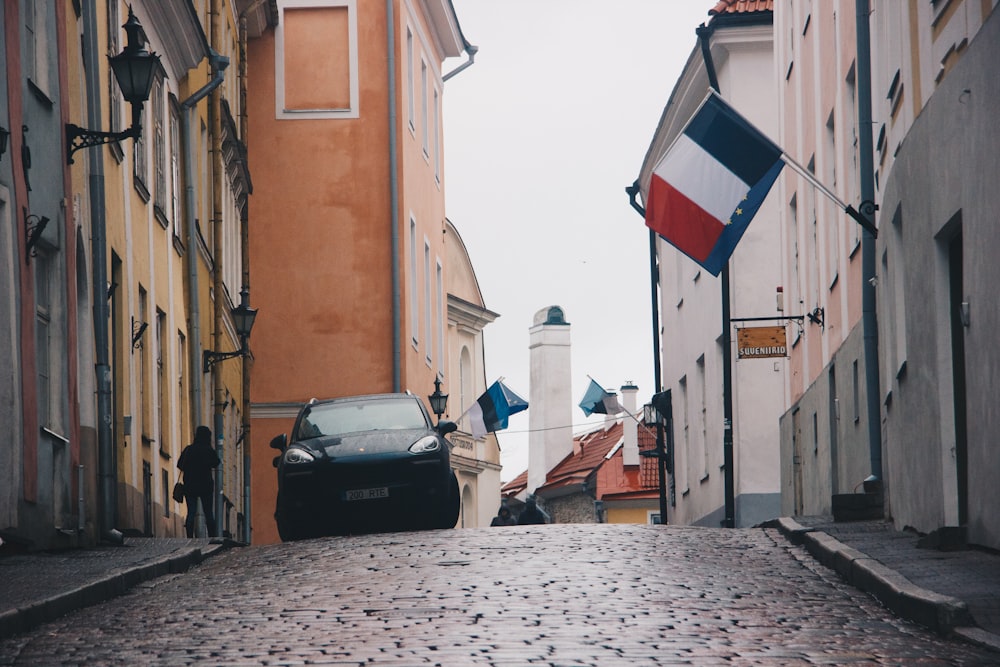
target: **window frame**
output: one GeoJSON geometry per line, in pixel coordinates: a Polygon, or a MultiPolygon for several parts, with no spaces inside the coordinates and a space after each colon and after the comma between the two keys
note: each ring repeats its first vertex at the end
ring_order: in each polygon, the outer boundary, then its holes
{"type": "Polygon", "coordinates": [[[359,106],[360,92],[359,88],[358,17],[357,0],[277,0],[279,19],[275,31],[275,117],[279,120],[322,119],[359,119],[359,106]],[[289,9],[316,8],[331,9],[345,7],[348,13],[348,55],[350,103],[348,109],[324,109],[294,110],[285,108],[285,57],[284,12],[289,9]]]}

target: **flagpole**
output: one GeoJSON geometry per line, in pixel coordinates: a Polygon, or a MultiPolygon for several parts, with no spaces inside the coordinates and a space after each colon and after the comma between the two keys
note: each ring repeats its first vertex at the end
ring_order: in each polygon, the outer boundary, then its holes
{"type": "Polygon", "coordinates": [[[871,234],[873,238],[877,236],[877,229],[870,220],[851,206],[845,203],[823,184],[811,173],[787,154],[782,151],[781,158],[786,164],[832,201],[840,208],[862,226],[865,230],[871,234]]]}

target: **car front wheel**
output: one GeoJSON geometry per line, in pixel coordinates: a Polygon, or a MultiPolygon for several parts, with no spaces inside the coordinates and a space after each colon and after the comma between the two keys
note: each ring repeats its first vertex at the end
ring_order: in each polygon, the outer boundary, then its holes
{"type": "Polygon", "coordinates": [[[459,486],[457,478],[454,472],[450,472],[446,495],[441,500],[434,526],[435,528],[444,529],[454,528],[458,521],[461,507],[459,486]]]}

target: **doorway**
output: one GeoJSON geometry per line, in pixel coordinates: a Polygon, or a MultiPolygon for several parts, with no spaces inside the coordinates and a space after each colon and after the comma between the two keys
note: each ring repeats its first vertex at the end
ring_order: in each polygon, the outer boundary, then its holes
{"type": "Polygon", "coordinates": [[[960,230],[950,241],[948,247],[949,291],[949,301],[955,433],[955,460],[957,479],[958,525],[966,525],[968,518],[968,455],[965,357],[964,334],[967,306],[964,302],[962,234],[960,230]]]}

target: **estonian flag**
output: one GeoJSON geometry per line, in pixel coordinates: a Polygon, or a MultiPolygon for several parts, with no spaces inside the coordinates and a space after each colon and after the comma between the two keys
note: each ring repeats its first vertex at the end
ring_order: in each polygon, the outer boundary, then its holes
{"type": "Polygon", "coordinates": [[[645,206],[646,225],[716,277],[726,263],[784,165],[781,149],[755,128],[714,92],[708,96],[654,169],[645,206]]]}
{"type": "Polygon", "coordinates": [[[625,411],[624,407],[619,403],[616,394],[607,391],[591,378],[590,384],[583,398],[579,404],[585,415],[589,417],[593,413],[600,414],[615,415],[625,411]]]}
{"type": "Polygon", "coordinates": [[[484,437],[488,432],[493,432],[507,428],[509,416],[527,409],[529,403],[516,394],[498,379],[477,400],[464,414],[470,417],[472,435],[476,438],[484,437]]]}

